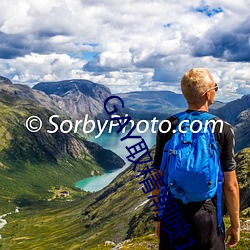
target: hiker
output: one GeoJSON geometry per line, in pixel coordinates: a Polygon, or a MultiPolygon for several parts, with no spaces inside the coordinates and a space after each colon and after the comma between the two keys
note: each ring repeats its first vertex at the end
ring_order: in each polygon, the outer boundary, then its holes
{"type": "MultiPolygon", "coordinates": [[[[203,250],[221,250],[235,246],[239,243],[240,235],[239,208],[239,189],[236,177],[236,163],[234,157],[234,148],[235,142],[233,129],[229,124],[218,118],[213,117],[213,120],[222,122],[215,124],[215,129],[211,137],[214,138],[219,149],[218,160],[221,170],[221,177],[223,177],[223,196],[230,219],[231,225],[225,232],[224,224],[221,217],[221,223],[218,206],[219,181],[219,177],[214,196],[200,201],[190,202],[187,201],[185,191],[178,197],[172,194],[170,190],[175,190],[178,195],[178,188],[174,189],[174,183],[168,183],[170,177],[166,177],[165,182],[168,194],[168,201],[172,198],[172,208],[181,219],[177,220],[170,211],[166,211],[166,202],[165,205],[165,216],[160,216],[160,209],[155,206],[154,211],[155,228],[157,236],[160,240],[159,247],[160,250],[182,249],[203,250]],[[174,222],[170,225],[170,220],[174,222]],[[221,125],[223,126],[221,131],[221,125]]],[[[218,86],[214,81],[208,70],[204,68],[195,68],[185,73],[181,81],[181,88],[188,105],[188,109],[180,115],[172,116],[167,119],[171,122],[172,126],[170,131],[166,133],[158,131],[156,139],[156,145],[154,161],[154,165],[156,169],[155,174],[159,171],[162,176],[166,175],[166,171],[160,170],[164,153],[163,153],[165,144],[171,140],[177,132],[180,120],[192,114],[202,117],[209,117],[208,108],[214,101],[215,96],[218,86]]],[[[182,181],[184,182],[199,192],[203,183],[199,184],[190,176],[186,172],[186,178],[182,181]]],[[[201,159],[196,159],[194,154],[193,164],[200,162],[199,168],[203,168],[203,161],[208,156],[201,154],[201,159]]],[[[152,196],[160,197],[160,189],[156,189],[152,192],[152,196]]],[[[217,172],[212,172],[213,178],[217,181],[217,172]]],[[[167,166],[170,170],[174,168],[169,160],[169,166],[167,166]]],[[[199,142],[199,147],[206,147],[203,142],[199,142]]],[[[194,143],[191,134],[189,143],[194,143]]],[[[162,131],[167,131],[167,123],[165,129],[162,125],[162,131]]],[[[181,165],[182,159],[181,156],[179,162],[175,163],[181,165]]],[[[173,176],[178,174],[168,170],[173,176]]],[[[187,156],[186,162],[192,161],[187,156]]],[[[177,154],[174,149],[172,154],[177,154]]],[[[212,180],[209,184],[213,185],[212,180]]],[[[186,130],[182,128],[181,132],[186,130]]],[[[193,197],[191,192],[190,197],[193,197]]],[[[215,168],[217,167],[215,162],[215,168]]]]}

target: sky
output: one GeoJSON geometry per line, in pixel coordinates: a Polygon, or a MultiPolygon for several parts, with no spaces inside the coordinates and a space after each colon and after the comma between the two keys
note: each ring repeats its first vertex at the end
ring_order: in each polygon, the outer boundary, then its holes
{"type": "Polygon", "coordinates": [[[85,79],[105,85],[111,89],[112,93],[117,93],[135,91],[170,90],[180,94],[180,80],[184,73],[194,67],[207,67],[220,87],[216,99],[227,102],[250,93],[250,0],[215,0],[205,1],[193,0],[187,1],[165,0],[100,0],[9,0],[0,2],[0,75],[7,77],[15,83],[25,84],[32,86],[39,82],[46,81],[56,81],[68,79],[85,79]]]}

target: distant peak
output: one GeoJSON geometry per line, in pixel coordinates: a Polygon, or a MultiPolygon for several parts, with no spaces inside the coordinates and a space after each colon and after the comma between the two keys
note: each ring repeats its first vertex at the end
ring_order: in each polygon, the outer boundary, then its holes
{"type": "Polygon", "coordinates": [[[1,76],[0,77],[0,84],[13,84],[8,78],[1,76]]]}
{"type": "Polygon", "coordinates": [[[66,80],[54,82],[42,82],[37,84],[32,88],[34,89],[42,91],[49,95],[53,94],[58,96],[63,97],[77,93],[81,93],[87,96],[91,97],[95,99],[104,99],[111,94],[111,91],[105,86],[101,84],[94,83],[88,80],[80,79],[69,79],[71,80],[66,80]]]}

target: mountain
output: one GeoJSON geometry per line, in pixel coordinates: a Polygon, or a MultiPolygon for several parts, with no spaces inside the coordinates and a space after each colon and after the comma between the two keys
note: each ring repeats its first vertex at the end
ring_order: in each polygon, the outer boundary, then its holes
{"type": "Polygon", "coordinates": [[[56,82],[43,82],[39,83],[32,88],[36,90],[42,91],[51,97],[53,101],[57,104],[57,106],[68,114],[68,116],[74,119],[79,119],[83,118],[87,113],[90,118],[102,120],[107,117],[106,113],[104,109],[104,102],[111,94],[109,89],[103,85],[94,83],[87,80],[74,79],[72,80],[68,80],[56,82]]]}
{"type": "Polygon", "coordinates": [[[214,114],[228,122],[233,126],[234,126],[236,143],[235,146],[235,151],[237,152],[242,149],[248,147],[250,147],[250,115],[250,95],[245,95],[241,97],[241,98],[228,103],[222,107],[218,109],[213,111],[214,114]]]}
{"type": "Polygon", "coordinates": [[[169,115],[177,112],[181,109],[186,109],[187,105],[183,95],[179,94],[169,91],[136,91],[138,92],[120,93],[117,95],[122,98],[124,102],[126,107],[129,108],[132,116],[140,119],[143,113],[143,119],[150,119],[157,115],[157,119],[162,119],[169,115]]]}
{"type": "Polygon", "coordinates": [[[220,101],[214,101],[214,103],[213,104],[209,106],[209,111],[213,113],[214,111],[215,110],[216,110],[223,107],[223,106],[226,104],[220,101]]]}
{"type": "MultiPolygon", "coordinates": [[[[32,88],[34,89],[42,91],[51,97],[56,102],[57,106],[66,112],[72,119],[78,119],[88,114],[90,118],[102,120],[108,118],[104,109],[104,102],[111,94],[110,90],[103,85],[94,83],[87,80],[74,79],[72,80],[68,80],[56,82],[40,82],[32,88]]],[[[140,92],[120,93],[116,94],[123,99],[125,103],[125,108],[120,110],[119,114],[121,115],[127,113],[135,119],[150,119],[156,116],[162,119],[166,117],[166,115],[186,107],[186,103],[182,95],[167,91],[144,91],[140,92]],[[152,103],[152,98],[154,99],[154,103],[152,103]]],[[[111,100],[109,106],[110,108],[112,104],[120,105],[118,100],[111,100]]]]}
{"type": "MultiPolygon", "coordinates": [[[[34,89],[42,91],[48,95],[54,100],[58,107],[65,111],[72,119],[78,119],[88,114],[90,118],[103,121],[108,118],[103,107],[104,102],[107,97],[111,95],[111,91],[103,85],[94,83],[87,80],[73,79],[71,80],[67,80],[55,82],[40,82],[32,88],[34,89]]],[[[118,114],[122,115],[127,113],[136,120],[143,119],[147,119],[149,120],[156,116],[159,119],[163,119],[172,114],[186,109],[187,105],[185,100],[182,94],[177,94],[170,91],[139,91],[141,92],[118,93],[117,95],[122,98],[125,104],[125,108],[119,110],[118,114]]],[[[214,110],[223,106],[224,104],[220,102],[216,102],[210,108],[214,110]]],[[[115,104],[120,107],[120,103],[116,100],[111,100],[108,106],[112,109],[112,105],[115,104]]]]}
{"type": "MultiPolygon", "coordinates": [[[[107,97],[111,95],[110,90],[105,86],[85,80],[76,79],[74,80],[68,80],[57,82],[45,82],[37,84],[32,88],[42,91],[50,96],[55,103],[61,109],[73,120],[83,119],[87,113],[90,119],[100,120],[103,122],[104,120],[109,118],[104,109],[104,102],[107,97]]],[[[187,104],[182,94],[177,94],[170,91],[136,91],[138,92],[120,93],[116,94],[124,101],[124,108],[121,108],[120,102],[116,99],[109,102],[108,109],[113,110],[112,104],[118,106],[118,110],[117,114],[121,115],[128,114],[136,121],[145,119],[149,120],[155,117],[160,120],[165,119],[169,116],[187,109],[187,104]]],[[[217,101],[209,107],[210,112],[230,123],[235,127],[236,143],[236,152],[246,147],[250,147],[250,140],[244,134],[250,134],[249,119],[244,119],[250,108],[250,95],[246,95],[241,98],[225,104],[221,102],[217,101]]]]}
{"type": "MultiPolygon", "coordinates": [[[[0,198],[0,212],[8,210],[8,208],[26,203],[31,204],[39,200],[43,200],[51,197],[51,189],[56,186],[62,186],[74,189],[74,183],[93,174],[99,174],[122,167],[125,163],[119,156],[111,152],[94,143],[86,141],[86,139],[78,134],[68,133],[64,133],[59,130],[55,133],[48,133],[47,130],[54,130],[54,126],[49,121],[49,117],[55,114],[61,116],[53,121],[60,127],[63,120],[69,118],[64,112],[57,107],[52,99],[44,93],[40,91],[34,90],[22,84],[0,84],[0,179],[2,194],[0,198]],[[30,132],[26,127],[26,120],[31,116],[39,116],[43,124],[41,131],[34,133],[30,132]]],[[[37,122],[31,125],[36,126],[37,122]]]]}
{"type": "Polygon", "coordinates": [[[232,101],[228,103],[222,107],[213,112],[221,118],[228,122],[232,125],[234,126],[237,125],[238,121],[237,119],[241,112],[250,108],[250,93],[249,95],[245,95],[243,96],[239,99],[232,101]]]}
{"type": "MultiPolygon", "coordinates": [[[[105,86],[85,80],[75,79],[77,80],[68,80],[57,82],[39,83],[32,88],[40,90],[51,96],[51,97],[59,108],[65,111],[70,118],[75,119],[83,118],[87,113],[90,118],[103,121],[108,118],[105,111],[103,105],[106,98],[111,95],[110,90],[105,86]]],[[[125,108],[122,109],[119,101],[115,99],[110,102],[108,108],[112,109],[112,105],[117,105],[119,110],[117,114],[121,115],[128,114],[136,121],[144,119],[150,120],[155,117],[160,120],[163,119],[175,113],[185,110],[187,105],[183,95],[168,91],[142,91],[138,92],[121,93],[117,94],[124,102],[125,108]]],[[[235,150],[237,152],[242,149],[250,146],[250,140],[245,135],[250,133],[249,119],[244,119],[246,118],[250,108],[250,95],[246,95],[241,98],[225,104],[221,102],[217,101],[209,107],[210,112],[225,120],[235,127],[236,145],[235,150]]]]}
{"type": "MultiPolygon", "coordinates": [[[[155,117],[158,119],[164,119],[169,116],[187,109],[187,104],[185,99],[182,94],[177,94],[171,91],[137,91],[135,92],[121,93],[117,94],[123,100],[128,111],[131,116],[136,119],[147,119],[149,120],[155,117]]],[[[210,108],[211,110],[215,110],[225,105],[221,102],[216,101],[210,108]]]]}

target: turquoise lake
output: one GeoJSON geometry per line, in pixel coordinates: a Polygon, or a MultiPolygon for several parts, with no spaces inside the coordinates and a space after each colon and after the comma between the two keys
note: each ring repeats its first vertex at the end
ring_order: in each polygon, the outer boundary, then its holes
{"type": "MultiPolygon", "coordinates": [[[[92,192],[100,190],[109,184],[116,176],[127,168],[131,163],[126,158],[129,154],[125,146],[131,146],[140,141],[140,139],[127,139],[123,141],[120,141],[120,138],[124,137],[128,132],[118,135],[114,132],[111,133],[104,133],[98,138],[91,137],[89,140],[98,144],[107,149],[111,150],[121,157],[126,163],[124,167],[109,173],[106,173],[100,176],[96,176],[90,177],[79,181],[74,185],[78,188],[88,191],[92,192]]],[[[133,133],[133,135],[140,135],[145,141],[149,149],[150,148],[155,145],[156,133],[152,133],[149,129],[147,132],[139,134],[133,133]]]]}

